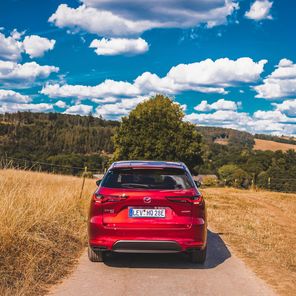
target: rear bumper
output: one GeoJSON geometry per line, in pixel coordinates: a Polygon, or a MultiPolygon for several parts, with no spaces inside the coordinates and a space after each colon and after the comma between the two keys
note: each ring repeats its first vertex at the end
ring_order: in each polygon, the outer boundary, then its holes
{"type": "Polygon", "coordinates": [[[129,240],[120,240],[113,244],[112,251],[116,252],[125,253],[173,253],[180,252],[181,248],[179,244],[174,241],[161,241],[129,240]]]}
{"type": "Polygon", "coordinates": [[[95,250],[120,252],[129,253],[174,253],[187,251],[191,251],[194,249],[201,249],[205,248],[207,239],[207,229],[206,224],[203,219],[198,219],[196,224],[192,224],[188,229],[133,229],[115,229],[105,228],[102,224],[90,223],[89,226],[89,245],[95,250]]]}

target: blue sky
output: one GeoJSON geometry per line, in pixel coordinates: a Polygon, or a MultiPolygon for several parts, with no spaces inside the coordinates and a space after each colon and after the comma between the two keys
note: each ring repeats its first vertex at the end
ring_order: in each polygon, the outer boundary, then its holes
{"type": "Polygon", "coordinates": [[[7,0],[0,2],[0,113],[26,110],[46,112],[52,111],[86,115],[91,112],[95,116],[117,119],[125,115],[140,102],[157,93],[166,94],[182,105],[186,115],[185,119],[197,124],[227,127],[258,133],[296,135],[296,19],[296,2],[287,0],[185,0],[154,0],[148,1],[126,0],[75,0],[67,1],[7,0]]]}

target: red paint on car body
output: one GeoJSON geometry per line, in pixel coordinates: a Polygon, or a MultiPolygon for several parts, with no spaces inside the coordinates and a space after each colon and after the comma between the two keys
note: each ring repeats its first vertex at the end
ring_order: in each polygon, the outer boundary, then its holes
{"type": "Polygon", "coordinates": [[[188,252],[192,250],[202,250],[206,248],[207,230],[207,225],[205,201],[194,182],[187,167],[183,163],[140,161],[115,162],[108,170],[93,196],[91,200],[88,225],[89,245],[93,250],[137,252],[137,251],[150,252],[188,252]],[[161,214],[165,217],[157,217],[161,214]],[[145,215],[156,215],[152,217],[145,215]],[[140,246],[139,251],[136,246],[140,246]]]}

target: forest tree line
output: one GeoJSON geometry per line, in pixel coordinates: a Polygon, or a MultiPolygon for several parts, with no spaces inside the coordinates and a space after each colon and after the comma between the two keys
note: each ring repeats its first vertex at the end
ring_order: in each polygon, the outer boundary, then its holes
{"type": "MultiPolygon", "coordinates": [[[[87,116],[70,115],[55,113],[41,113],[20,112],[13,114],[0,114],[0,157],[9,159],[21,167],[38,167],[34,163],[39,162],[39,168],[46,171],[77,175],[82,173],[83,169],[86,165],[89,171],[102,172],[109,164],[112,159],[114,151],[114,144],[113,137],[120,123],[116,121],[105,120],[91,115],[87,116]]],[[[258,151],[253,151],[254,136],[248,133],[235,130],[213,127],[204,127],[198,126],[197,130],[202,136],[200,159],[196,159],[196,163],[190,161],[191,170],[195,174],[216,174],[225,185],[248,188],[254,185],[258,187],[281,191],[296,191],[296,153],[292,150],[286,152],[258,151]],[[215,143],[215,139],[227,139],[227,145],[222,145],[215,143]]]]}

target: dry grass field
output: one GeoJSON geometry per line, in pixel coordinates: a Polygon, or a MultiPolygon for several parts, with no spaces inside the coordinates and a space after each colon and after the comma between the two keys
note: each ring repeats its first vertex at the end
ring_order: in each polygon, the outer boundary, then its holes
{"type": "MultiPolygon", "coordinates": [[[[86,244],[86,218],[89,199],[95,187],[94,180],[86,180],[85,188],[82,200],[79,199],[82,182],[82,178],[12,170],[1,170],[0,178],[0,295],[43,295],[49,286],[57,282],[71,270],[86,244]]],[[[221,234],[222,238],[238,256],[244,259],[249,266],[262,278],[274,287],[281,295],[292,295],[295,290],[296,246],[296,195],[258,191],[259,192],[225,188],[207,188],[203,190],[207,202],[210,227],[221,234]]]]}
{"type": "Polygon", "coordinates": [[[261,191],[250,191],[227,188],[209,188],[202,190],[207,201],[208,209],[208,219],[211,227],[216,231],[220,233],[222,238],[238,257],[243,258],[246,263],[263,279],[276,289],[275,290],[282,295],[295,295],[296,283],[296,194],[289,194],[261,191]]]}
{"type": "Polygon", "coordinates": [[[229,144],[229,140],[227,139],[218,138],[214,140],[214,143],[222,145],[228,145],[229,144]]]}
{"type": "Polygon", "coordinates": [[[86,239],[86,226],[85,219],[89,198],[95,187],[94,180],[86,180],[85,188],[82,202],[79,198],[83,179],[79,178],[13,170],[0,170],[0,295],[42,295],[46,290],[47,286],[57,281],[70,270],[85,245],[86,239]]]}
{"type": "Polygon", "coordinates": [[[253,148],[255,150],[261,150],[265,151],[268,150],[275,151],[279,150],[286,151],[291,149],[296,150],[296,145],[284,143],[282,143],[271,141],[259,139],[255,139],[255,144],[253,148]]]}

